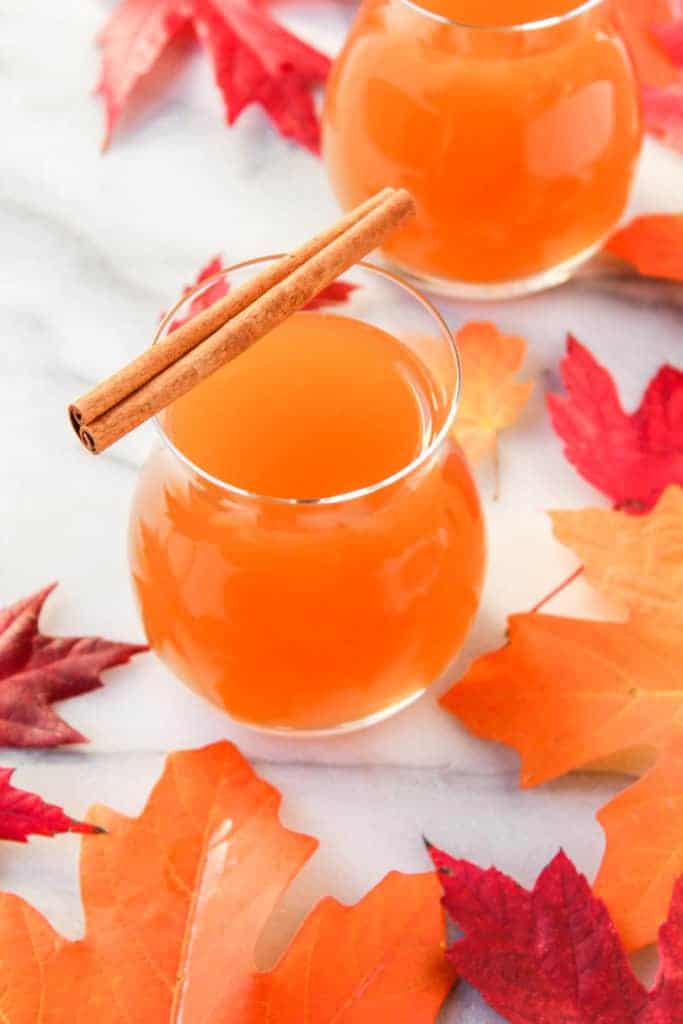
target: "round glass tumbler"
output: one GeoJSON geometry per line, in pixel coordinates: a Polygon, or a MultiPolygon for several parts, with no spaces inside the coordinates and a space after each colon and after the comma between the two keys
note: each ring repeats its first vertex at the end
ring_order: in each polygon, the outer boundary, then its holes
{"type": "MultiPolygon", "coordinates": [[[[388,271],[361,263],[344,277],[357,287],[343,305],[297,314],[289,323],[292,367],[279,378],[269,401],[262,376],[248,377],[250,358],[266,360],[274,332],[209,379],[219,405],[205,404],[198,389],[178,401],[201,397],[199,418],[187,420],[180,437],[176,402],[157,421],[161,441],[142,471],[131,514],[130,553],[133,581],[150,644],[178,677],[237,721],[268,730],[317,734],[368,725],[408,705],[444,670],[460,648],[479,603],[485,560],[484,527],[477,493],[462,453],[451,436],[461,380],[454,338],[434,306],[388,271]],[[216,476],[211,460],[193,461],[187,431],[195,421],[204,433],[216,411],[240,417],[236,443],[243,444],[246,480],[250,461],[263,463],[261,445],[277,448],[273,457],[288,479],[297,479],[297,461],[333,479],[344,454],[366,461],[405,433],[405,416],[391,407],[364,340],[368,330],[379,346],[388,344],[399,389],[409,384],[421,441],[408,460],[393,466],[389,475],[343,493],[310,494],[260,493],[216,476]],[[248,403],[284,402],[282,423],[271,435],[240,438],[242,423],[255,423],[248,403]],[[332,411],[330,436],[301,436],[299,402],[309,405],[323,394],[332,411]],[[238,392],[240,409],[220,403],[220,376],[239,366],[248,383],[238,392]],[[306,348],[306,335],[321,328],[327,333],[319,341],[345,358],[357,346],[354,365],[343,380],[326,349],[306,348]],[[347,397],[360,419],[345,416],[347,397]]],[[[226,270],[232,285],[254,273],[269,257],[226,270]]],[[[167,317],[158,335],[208,287],[210,280],[190,295],[167,317]]]]}
{"type": "Polygon", "coordinates": [[[625,45],[610,21],[609,0],[445,0],[428,0],[425,6],[409,0],[364,0],[328,84],[324,120],[324,153],[331,181],[343,207],[350,208],[384,185],[405,186],[418,203],[418,218],[395,234],[383,249],[389,261],[413,279],[437,291],[467,298],[500,298],[524,294],[561,283],[599,247],[624,210],[641,145],[642,131],[637,87],[625,45]],[[496,15],[508,23],[531,12],[563,12],[541,20],[497,26],[496,15]],[[483,20],[478,27],[453,20],[453,14],[483,20]]]}

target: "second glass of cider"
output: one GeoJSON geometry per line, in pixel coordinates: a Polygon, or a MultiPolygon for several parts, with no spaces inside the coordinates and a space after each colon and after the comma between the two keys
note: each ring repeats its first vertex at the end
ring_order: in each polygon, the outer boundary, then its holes
{"type": "Polygon", "coordinates": [[[363,0],[343,51],[335,65],[328,88],[324,122],[324,152],[332,183],[344,208],[353,206],[386,184],[408,187],[418,202],[418,218],[398,232],[385,247],[385,255],[406,274],[439,291],[478,299],[519,295],[562,282],[599,247],[624,212],[641,144],[641,118],[636,84],[627,50],[611,19],[608,0],[363,0]]]}

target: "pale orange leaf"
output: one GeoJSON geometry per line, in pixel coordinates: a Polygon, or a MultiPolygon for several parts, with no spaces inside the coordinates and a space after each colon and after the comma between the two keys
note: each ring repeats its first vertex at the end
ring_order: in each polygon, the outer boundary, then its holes
{"type": "Polygon", "coordinates": [[[499,433],[515,423],[531,394],[533,382],[519,380],[517,376],[526,355],[526,342],[520,337],[504,335],[491,322],[472,322],[465,325],[458,331],[456,339],[460,355],[462,370],[462,393],[454,427],[455,436],[471,462],[476,463],[494,450],[499,433]]]}
{"type": "Polygon", "coordinates": [[[588,509],[550,512],[555,535],[561,543],[572,549],[583,563],[587,579],[606,596],[616,602],[631,613],[646,614],[665,623],[683,623],[683,488],[671,485],[663,494],[655,508],[647,516],[633,516],[626,513],[603,509],[588,509]]]}

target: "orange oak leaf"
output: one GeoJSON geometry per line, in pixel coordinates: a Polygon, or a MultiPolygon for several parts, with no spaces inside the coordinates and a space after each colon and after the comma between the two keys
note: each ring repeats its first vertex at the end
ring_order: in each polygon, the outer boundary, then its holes
{"type": "Polygon", "coordinates": [[[602,509],[590,509],[550,512],[555,535],[560,542],[574,551],[583,563],[586,577],[597,589],[631,613],[645,614],[666,624],[683,624],[683,488],[671,486],[664,492],[655,508],[648,516],[635,517],[626,513],[602,509]]]}
{"type": "Polygon", "coordinates": [[[627,947],[635,950],[655,941],[659,924],[665,917],[677,878],[683,874],[683,732],[674,737],[653,768],[640,780],[631,786],[603,808],[597,815],[606,835],[606,849],[595,884],[596,894],[605,901],[627,947]]]}
{"type": "Polygon", "coordinates": [[[68,943],[30,906],[13,894],[0,895],[0,1017],[12,1024],[55,1024],[91,1020],[103,1024],[325,1024],[369,1024],[388,1019],[403,1024],[432,1024],[453,978],[440,950],[444,934],[435,876],[391,874],[356,906],[346,907],[325,898],[313,912],[273,971],[260,974],[253,965],[256,942],[283,892],[316,848],[312,838],[286,830],[279,822],[280,793],[257,777],[233,745],[220,743],[202,750],[172,755],[140,818],[131,819],[105,808],[95,808],[89,817],[109,835],[82,841],[81,880],[86,919],[85,938],[68,943]]]}
{"type": "Polygon", "coordinates": [[[528,400],[533,388],[533,381],[520,381],[517,376],[526,355],[526,342],[522,338],[503,334],[491,322],[470,322],[459,330],[456,337],[462,368],[462,393],[454,428],[456,438],[470,460],[475,463],[495,450],[499,433],[514,424],[528,400]]]}
{"type": "Polygon", "coordinates": [[[653,214],[638,217],[615,233],[607,242],[606,249],[621,259],[635,267],[641,275],[669,279],[683,282],[683,214],[653,214]]]}

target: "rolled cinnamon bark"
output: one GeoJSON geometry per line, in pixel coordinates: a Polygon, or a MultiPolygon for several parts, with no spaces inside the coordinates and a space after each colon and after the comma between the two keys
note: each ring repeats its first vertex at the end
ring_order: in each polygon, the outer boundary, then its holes
{"type": "Polygon", "coordinates": [[[90,452],[99,453],[184,394],[206,377],[237,356],[307,303],[345,271],[374,249],[407,218],[415,213],[415,202],[406,190],[385,189],[344,217],[333,226],[252,278],[159,342],[121,370],[69,406],[70,420],[81,441],[90,452]]]}

